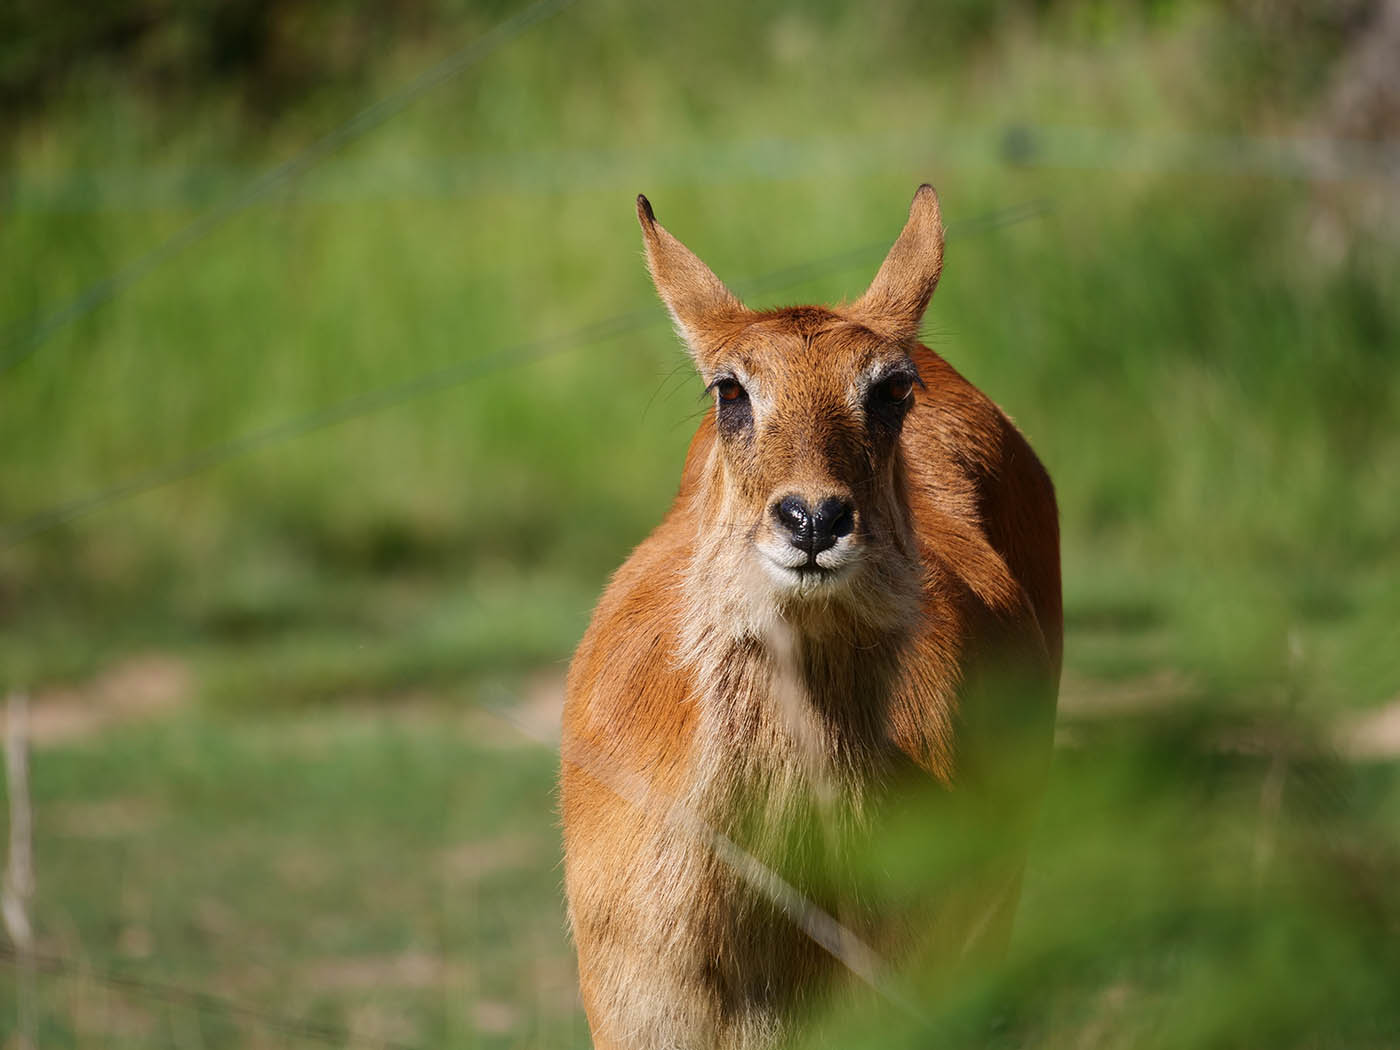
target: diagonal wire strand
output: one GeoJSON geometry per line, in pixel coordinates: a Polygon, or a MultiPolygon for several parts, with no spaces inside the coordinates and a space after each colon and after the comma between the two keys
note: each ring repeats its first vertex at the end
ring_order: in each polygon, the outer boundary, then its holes
{"type": "Polygon", "coordinates": [[[0,360],[0,375],[31,357],[52,334],[93,311],[222,225],[225,221],[320,162],[352,140],[382,124],[438,85],[459,75],[535,25],[556,14],[575,0],[537,0],[418,76],[405,87],[377,101],[303,149],[300,153],[254,179],[229,199],[200,216],[148,252],[93,284],[65,305],[27,325],[20,323],[21,331],[8,340],[7,353],[0,360]]]}
{"type": "Polygon", "coordinates": [[[113,503],[174,483],[255,451],[293,439],[512,367],[528,364],[567,350],[621,335],[658,323],[653,310],[638,310],[616,316],[574,331],[503,348],[478,358],[456,362],[393,385],[372,390],[300,416],[210,446],[110,486],[67,501],[31,515],[0,531],[0,550],[7,549],[60,524],[88,514],[113,503]]]}
{"type": "MultiPolygon", "coordinates": [[[[372,390],[297,417],[210,446],[117,483],[38,511],[0,528],[0,550],[9,549],[59,525],[94,512],[112,504],[169,485],[248,454],[507,369],[526,365],[575,349],[657,325],[666,320],[661,311],[648,307],[619,314],[571,331],[505,347],[479,357],[453,363],[391,385],[372,390]]],[[[866,260],[888,243],[880,240],[809,263],[780,269],[734,285],[736,290],[750,296],[788,287],[866,260]]],[[[948,225],[948,235],[968,236],[1045,215],[1051,206],[1047,200],[1031,200],[948,225]]]]}
{"type": "MultiPolygon", "coordinates": [[[[665,318],[651,307],[616,315],[572,331],[506,347],[480,357],[447,365],[396,384],[369,391],[315,411],[217,444],[113,485],[29,515],[0,531],[0,549],[7,549],[56,526],[116,502],[168,485],[252,452],[462,384],[499,370],[527,365],[560,353],[660,324],[665,318]]],[[[735,285],[748,296],[790,286],[866,259],[886,242],[875,242],[810,263],[784,268],[735,285]]],[[[1028,201],[950,225],[949,235],[981,232],[1040,216],[1049,209],[1045,201],[1028,201]]]]}

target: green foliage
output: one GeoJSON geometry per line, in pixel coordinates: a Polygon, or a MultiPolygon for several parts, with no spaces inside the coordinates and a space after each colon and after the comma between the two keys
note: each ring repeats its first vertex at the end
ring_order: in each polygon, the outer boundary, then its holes
{"type": "MultiPolygon", "coordinates": [[[[1400,1029],[1400,1010],[1393,994],[1400,906],[1392,887],[1400,876],[1400,853],[1386,827],[1400,798],[1394,767],[1347,770],[1274,723],[1268,743],[1252,754],[1226,743],[1260,733],[1259,725],[1222,723],[1216,713],[1201,711],[1123,725],[1077,727],[1074,746],[1060,748],[1049,797],[1038,825],[1013,945],[1003,963],[958,972],[906,972],[896,986],[915,1014],[878,999],[837,1014],[813,1045],[999,1047],[1314,1047],[1393,1046],[1400,1029]]],[[[889,844],[897,876],[925,888],[946,863],[951,848],[915,831],[889,844]]]]}

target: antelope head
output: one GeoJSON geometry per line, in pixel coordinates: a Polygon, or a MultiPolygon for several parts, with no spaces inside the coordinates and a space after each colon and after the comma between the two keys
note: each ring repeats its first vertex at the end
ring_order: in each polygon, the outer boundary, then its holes
{"type": "Polygon", "coordinates": [[[702,261],[658,223],[646,197],[638,197],[638,213],[653,281],[714,400],[714,440],[696,507],[696,552],[692,575],[742,584],[741,590],[784,616],[808,606],[879,605],[881,597],[918,587],[918,573],[900,451],[901,431],[923,383],[914,357],[921,320],[941,272],[943,233],[937,196],[924,184],[913,198],[908,221],[868,290],[852,305],[753,311],[744,306],[702,261]]]}

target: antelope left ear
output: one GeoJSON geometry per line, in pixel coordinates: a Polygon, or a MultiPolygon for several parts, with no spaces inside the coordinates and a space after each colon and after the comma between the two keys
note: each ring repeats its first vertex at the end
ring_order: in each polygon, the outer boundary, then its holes
{"type": "Polygon", "coordinates": [[[921,320],[940,277],[943,257],[944,233],[937,194],[929,184],[922,184],[912,200],[908,221],[866,293],[850,308],[850,312],[874,330],[902,342],[917,339],[921,320]]]}
{"type": "Polygon", "coordinates": [[[637,213],[644,237],[648,265],[656,288],[697,362],[705,354],[708,333],[744,314],[746,309],[705,264],[659,223],[646,196],[637,197],[637,213]]]}

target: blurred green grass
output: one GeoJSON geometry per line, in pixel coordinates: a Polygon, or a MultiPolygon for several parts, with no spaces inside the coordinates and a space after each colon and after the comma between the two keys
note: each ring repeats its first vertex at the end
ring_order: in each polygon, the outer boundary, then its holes
{"type": "MultiPolygon", "coordinates": [[[[770,12],[687,15],[640,53],[628,53],[629,15],[596,7],[558,16],[229,222],[105,306],[61,330],[4,378],[0,438],[10,450],[0,500],[8,523],[219,443],[428,371],[652,304],[628,201],[644,188],[665,220],[734,282],[892,237],[914,182],[936,180],[955,228],[946,277],[928,321],[930,341],[1017,417],[1051,467],[1063,499],[1068,612],[1103,624],[1103,601],[1153,605],[1164,639],[1158,658],[1222,684],[1277,685],[1290,631],[1309,655],[1310,690],[1331,705],[1374,704],[1400,689],[1400,660],[1377,645],[1400,610],[1393,543],[1396,377],[1386,364],[1397,324],[1395,243],[1354,228],[1345,258],[1320,261],[1307,238],[1321,203],[1316,186],[1297,180],[1004,163],[1006,126],[1104,125],[1129,118],[1145,134],[1178,130],[1201,109],[1153,93],[1174,80],[1188,28],[1115,37],[1113,46],[1039,46],[1015,29],[953,68],[887,64],[865,73],[868,54],[832,47],[846,23],[770,12]],[[956,223],[1031,200],[1049,202],[1049,214],[958,239],[956,223]],[[691,32],[740,38],[740,52],[681,62],[691,32]],[[767,60],[745,77],[742,50],[762,47],[767,60]]],[[[474,589],[477,574],[516,566],[589,592],[665,508],[699,398],[676,345],[658,327],[521,365],[255,453],[4,550],[7,680],[34,683],[72,670],[72,658],[30,641],[50,621],[135,616],[155,638],[188,622],[247,620],[250,576],[315,620],[319,594],[418,571],[474,589]]],[[[73,105],[19,138],[15,151],[0,313],[15,322],[46,311],[171,236],[243,177],[289,155],[310,116],[290,114],[267,144],[192,117],[175,131],[119,93],[110,112],[73,105]],[[43,194],[70,171],[129,181],[238,165],[208,194],[169,192],[169,204],[55,204],[43,194]]],[[[762,297],[766,301],[829,300],[857,294],[880,256],[872,253],[762,297]]],[[[1132,640],[1085,671],[1140,674],[1132,640]]],[[[563,656],[583,618],[535,632],[563,656]]],[[[378,88],[404,81],[409,57],[395,56],[378,88]]]]}
{"type": "MultiPolygon", "coordinates": [[[[50,694],[152,650],[189,669],[191,702],[173,722],[45,749],[38,763],[42,927],[56,949],[352,1025],[356,987],[317,1000],[297,960],[428,951],[505,976],[491,995],[453,971],[384,998],[416,1043],[554,1045],[583,1038],[571,1006],[554,1015],[529,1000],[564,967],[546,753],[497,752],[458,725],[466,708],[562,670],[604,579],[665,510],[703,398],[645,277],[631,199],[645,190],[662,220],[731,283],[829,259],[754,304],[847,299],[863,290],[919,181],[938,185],[953,232],[926,339],[1019,421],[1056,478],[1063,522],[1070,718],[1144,690],[1202,719],[1245,716],[1322,726],[1400,695],[1400,491],[1389,474],[1400,459],[1399,249],[1386,225],[1363,220],[1383,182],[1243,174],[1200,158],[1308,122],[1310,65],[1316,41],[1249,39],[1233,9],[1194,4],[951,5],[632,7],[607,2],[571,7],[260,201],[0,374],[0,529],[229,440],[431,371],[646,309],[656,325],[531,360],[246,455],[0,549],[0,686],[50,694]],[[506,821],[534,843],[491,904],[427,901],[452,842],[495,842],[506,821]],[[95,845],[63,831],[64,811],[109,799],[150,799],[160,818],[95,845]],[[301,849],[335,870],[297,900],[264,868],[301,849]],[[193,934],[183,916],[203,894],[259,921],[193,934]],[[148,953],[122,947],[126,893],[145,894],[148,953]],[[509,1004],[508,1032],[482,1036],[472,997],[509,1004]],[[246,939],[261,945],[262,984],[226,977],[246,939]],[[1000,228],[974,221],[1029,202],[1041,208],[1000,228]],[[315,755],[283,746],[310,724],[315,755]]],[[[1356,879],[1343,865],[1301,888],[1271,868],[1258,895],[1246,871],[1268,762],[1230,766],[1242,787],[1207,797],[1173,756],[1211,749],[1152,717],[1095,736],[1059,766],[1023,908],[1021,954],[939,1014],[951,1039],[993,1045],[1396,1045],[1380,986],[1397,962],[1369,933],[1377,921],[1327,904],[1356,879]],[[1355,997],[1308,998],[1290,1040],[1259,1021],[1297,1001],[1271,940],[1275,924],[1355,997]],[[1204,812],[1219,821],[1225,881],[1168,864],[1204,812]],[[1102,899],[1120,891],[1156,919],[1075,912],[1066,902],[1102,899]],[[1118,1002],[1135,1021],[1083,1033],[1118,1002]],[[1212,976],[1238,964],[1238,988],[1212,976]]],[[[500,12],[475,8],[436,14],[438,31],[384,39],[352,80],[249,115],[232,83],[167,97],[118,66],[95,64],[11,133],[0,238],[0,322],[8,338],[154,247],[321,133],[482,31],[500,12]]],[[[1389,766],[1335,773],[1348,805],[1328,819],[1368,862],[1383,866],[1399,807],[1389,766]]],[[[81,982],[53,994],[46,1045],[84,1045],[78,1022],[81,982]]],[[[263,1045],[264,1032],[209,1030],[209,1045],[263,1045]]],[[[142,1022],[124,1046],[167,1038],[142,1022]]]]}

